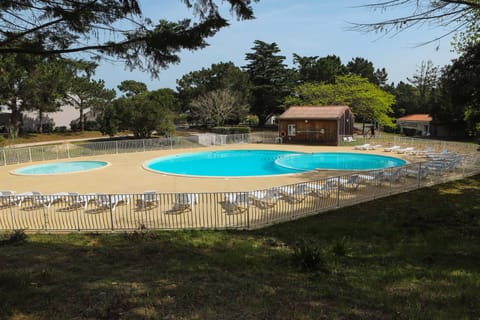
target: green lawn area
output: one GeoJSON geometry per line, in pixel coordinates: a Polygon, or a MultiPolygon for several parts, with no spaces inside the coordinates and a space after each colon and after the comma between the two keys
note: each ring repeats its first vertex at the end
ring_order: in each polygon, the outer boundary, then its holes
{"type": "Polygon", "coordinates": [[[33,143],[55,141],[59,141],[75,139],[104,138],[108,138],[108,136],[103,136],[100,132],[96,131],[85,131],[83,132],[77,132],[55,133],[57,132],[49,133],[35,133],[25,134],[18,137],[14,139],[10,139],[4,138],[3,143],[6,145],[13,145],[18,144],[33,143]]]}
{"type": "Polygon", "coordinates": [[[0,319],[449,319],[480,319],[480,176],[466,179],[390,197],[255,231],[185,231],[112,234],[27,235],[26,242],[7,234],[0,246],[0,319]],[[299,253],[299,243],[305,243],[305,251],[299,253]]]}

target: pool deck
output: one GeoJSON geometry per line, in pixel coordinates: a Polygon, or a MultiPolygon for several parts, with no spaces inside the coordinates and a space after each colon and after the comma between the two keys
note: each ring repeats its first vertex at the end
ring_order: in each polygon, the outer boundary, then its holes
{"type": "Polygon", "coordinates": [[[344,147],[337,147],[267,144],[238,144],[231,145],[200,148],[165,150],[131,153],[115,154],[28,163],[0,167],[0,190],[12,190],[18,193],[30,191],[39,191],[46,195],[58,192],[99,193],[116,193],[133,194],[151,190],[159,192],[213,192],[248,191],[318,179],[323,177],[341,175],[342,171],[318,171],[299,174],[256,177],[230,177],[226,178],[212,177],[189,177],[151,172],[143,168],[144,163],[155,158],[168,155],[183,153],[222,150],[248,149],[271,150],[283,150],[305,152],[344,152],[377,154],[396,157],[408,160],[405,155],[387,152],[382,149],[366,151],[354,150],[352,146],[344,147]],[[111,165],[107,167],[90,171],[67,174],[33,176],[12,174],[11,172],[19,168],[36,164],[69,161],[89,160],[108,161],[111,165]]]}

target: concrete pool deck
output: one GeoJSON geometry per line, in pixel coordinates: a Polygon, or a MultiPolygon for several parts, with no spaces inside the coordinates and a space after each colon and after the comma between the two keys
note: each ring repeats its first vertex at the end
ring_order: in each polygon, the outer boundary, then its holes
{"type": "Polygon", "coordinates": [[[46,195],[58,192],[99,193],[118,193],[133,194],[151,190],[159,192],[213,192],[248,191],[266,188],[274,186],[291,184],[309,180],[316,180],[323,177],[340,175],[345,172],[337,171],[318,171],[299,174],[256,177],[230,177],[226,178],[210,177],[191,177],[171,175],[152,172],[142,168],[145,162],[161,156],[183,153],[219,150],[252,149],[277,150],[283,150],[305,152],[344,152],[377,154],[395,157],[408,160],[405,155],[388,152],[384,152],[383,149],[364,151],[354,150],[352,146],[344,147],[337,147],[271,144],[237,144],[231,145],[197,148],[162,150],[132,153],[114,154],[25,163],[0,167],[0,190],[12,190],[18,193],[33,191],[39,191],[46,195]],[[19,168],[32,165],[62,161],[80,161],[82,160],[94,160],[110,162],[110,166],[95,170],[68,174],[31,176],[27,175],[15,175],[10,172],[19,168]]]}

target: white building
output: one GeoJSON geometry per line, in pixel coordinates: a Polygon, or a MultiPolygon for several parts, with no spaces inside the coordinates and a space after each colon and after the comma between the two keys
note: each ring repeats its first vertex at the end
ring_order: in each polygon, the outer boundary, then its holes
{"type": "Polygon", "coordinates": [[[397,124],[400,128],[400,132],[403,133],[405,129],[412,129],[416,131],[415,135],[428,136],[430,135],[430,125],[432,121],[432,117],[427,114],[412,114],[397,119],[397,124]]]}

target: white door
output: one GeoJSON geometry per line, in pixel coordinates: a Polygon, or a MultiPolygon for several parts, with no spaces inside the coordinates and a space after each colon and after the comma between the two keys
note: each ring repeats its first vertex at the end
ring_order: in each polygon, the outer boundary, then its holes
{"type": "Polygon", "coordinates": [[[294,124],[289,124],[288,127],[288,136],[295,136],[296,134],[296,125],[294,124]]]}

